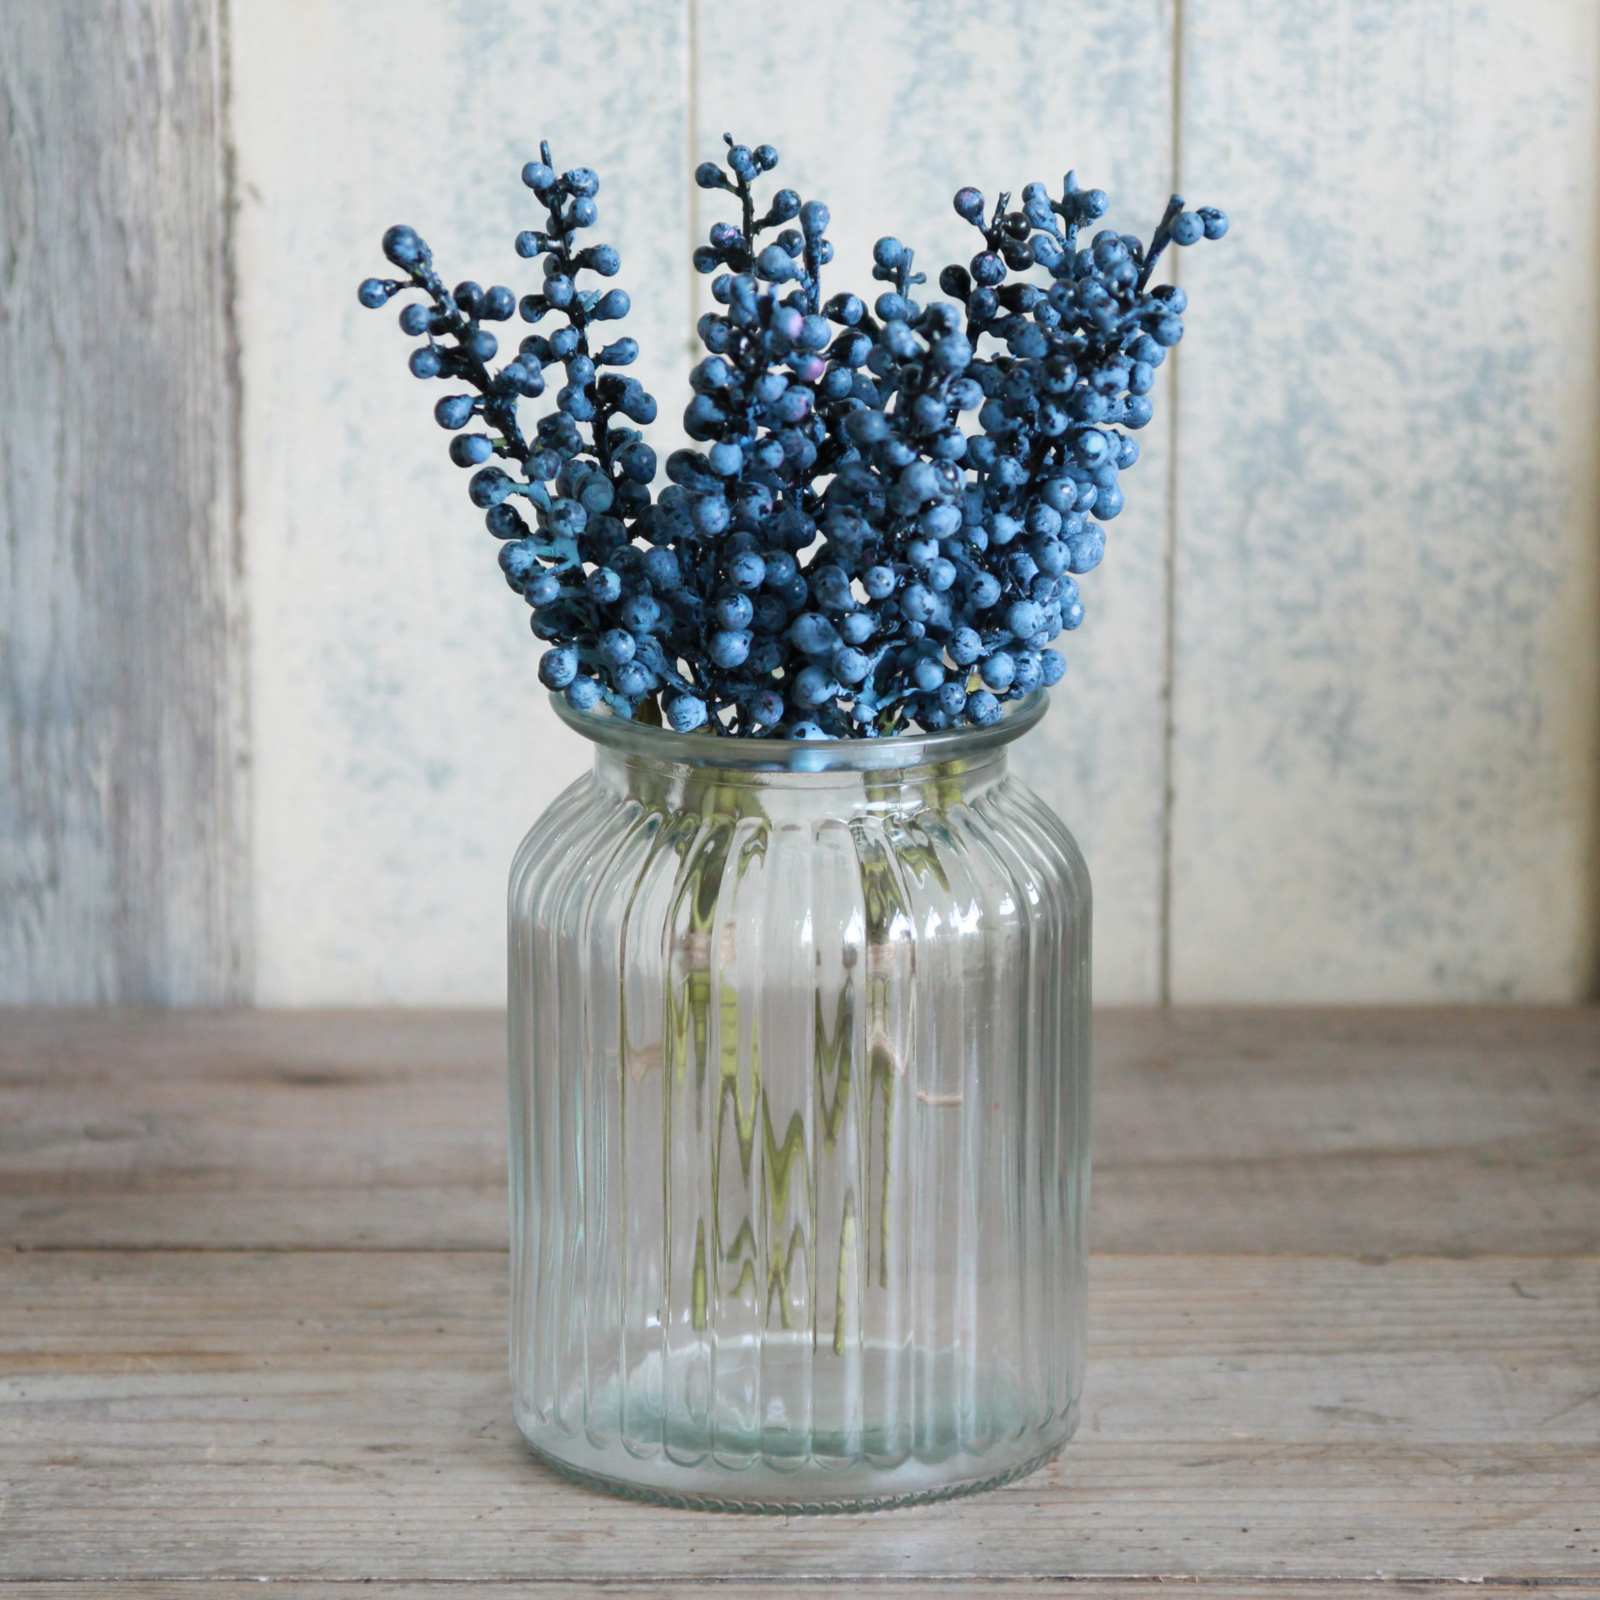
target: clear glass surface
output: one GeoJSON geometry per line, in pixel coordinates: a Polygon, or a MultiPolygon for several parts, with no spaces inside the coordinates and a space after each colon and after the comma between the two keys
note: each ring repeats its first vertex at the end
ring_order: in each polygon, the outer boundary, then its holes
{"type": "Polygon", "coordinates": [[[1006,747],[1044,712],[1040,695],[990,729],[822,745],[689,736],[561,710],[595,745],[595,765],[534,826],[514,859],[509,889],[512,1272],[511,1362],[516,1420],[534,1451],[563,1470],[620,1493],[728,1510],[849,1510],[941,1497],[1005,1482],[1050,1458],[1074,1428],[1083,1372],[1089,1140],[1090,887],[1082,856],[1061,821],[1007,771],[1006,747]]]}

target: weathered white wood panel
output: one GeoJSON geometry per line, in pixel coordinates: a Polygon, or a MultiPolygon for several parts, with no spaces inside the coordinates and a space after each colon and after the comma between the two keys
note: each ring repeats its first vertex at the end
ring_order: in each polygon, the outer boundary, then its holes
{"type": "Polygon", "coordinates": [[[394,313],[360,309],[354,285],[383,266],[378,237],[395,220],[419,227],[447,276],[525,287],[537,279],[510,242],[537,217],[518,170],[548,135],[557,162],[600,171],[601,238],[618,244],[643,354],[638,370],[670,419],[679,401],[689,314],[686,0],[592,0],[574,12],[501,0],[397,0],[378,6],[247,0],[234,8],[233,60],[242,199],[239,252],[245,368],[246,522],[254,615],[252,682],[257,740],[258,999],[271,1003],[496,1000],[502,995],[504,876],[517,839],[589,755],[547,710],[524,606],[500,581],[494,550],[430,412],[444,387],[412,380],[394,313]]]}
{"type": "Polygon", "coordinates": [[[227,191],[221,38],[216,0],[121,0],[115,4],[18,0],[0,7],[0,942],[0,1001],[214,1003],[248,994],[250,917],[243,702],[244,652],[235,518],[233,337],[228,315],[227,191]]]}
{"type": "MultiPolygon", "coordinates": [[[[715,158],[725,129],[747,143],[772,142],[784,156],[774,179],[830,204],[836,259],[827,276],[871,301],[885,286],[871,279],[872,242],[889,233],[912,245],[935,298],[939,266],[971,257],[977,236],[951,210],[951,195],[968,182],[991,197],[1035,179],[1057,186],[1068,167],[1113,195],[1112,219],[1145,234],[1154,225],[1171,187],[1172,0],[1037,5],[1021,0],[947,0],[936,7],[823,0],[805,9],[807,39],[832,42],[815,62],[800,55],[792,29],[733,27],[725,13],[702,7],[696,32],[695,159],[715,158]]],[[[1096,997],[1113,1003],[1156,999],[1161,989],[1164,807],[1164,636],[1169,418],[1158,393],[1157,420],[1140,436],[1144,456],[1129,484],[1128,510],[1115,526],[1107,564],[1083,584],[1088,617],[1082,632],[1064,642],[1070,668],[1048,720],[1014,752],[1021,771],[1068,823],[1085,851],[1095,883],[1096,997]]],[[[697,191],[696,239],[726,211],[726,196],[697,191]]]]}
{"type": "Polygon", "coordinates": [[[1175,97],[1188,182],[1238,219],[1226,245],[1182,257],[1196,310],[1180,367],[1176,593],[1167,593],[1169,412],[1159,413],[1054,714],[1018,760],[1079,834],[1097,877],[1100,997],[1159,995],[1167,930],[1174,990],[1188,998],[1552,997],[1584,992],[1597,969],[1600,546],[1595,527],[1596,9],[1587,5],[1194,0],[1183,9],[1182,84],[1174,85],[1171,0],[1065,7],[821,5],[813,36],[834,42],[792,95],[788,35],[730,29],[724,14],[680,0],[588,7],[581,31],[511,2],[359,6],[244,0],[232,8],[248,586],[237,580],[221,52],[211,5],[8,6],[0,62],[0,327],[4,648],[0,652],[0,997],[39,999],[493,1000],[499,990],[501,874],[517,835],[587,755],[546,713],[520,606],[504,589],[388,315],[360,312],[352,293],[390,219],[428,229],[451,272],[519,282],[508,239],[527,213],[515,170],[541,132],[602,169],[604,233],[619,244],[666,436],[675,428],[689,346],[688,248],[712,213],[687,176],[725,127],[784,146],[784,177],[833,204],[837,280],[865,288],[871,237],[896,230],[932,265],[966,247],[947,192],[966,178],[994,189],[1076,163],[1142,228],[1168,187],[1175,97]],[[1177,620],[1171,772],[1163,749],[1167,601],[1177,620]],[[1162,874],[1167,777],[1176,784],[1171,885],[1162,874]],[[246,769],[242,680],[250,677],[255,770],[246,769]]]}
{"type": "Polygon", "coordinates": [[[1235,226],[1227,243],[1186,255],[1182,270],[1195,302],[1182,358],[1177,520],[1173,977],[1179,999],[1568,997],[1589,991],[1596,975],[1600,541],[1597,537],[1596,172],[1600,6],[1568,0],[1320,0],[1187,0],[1184,8],[1181,167],[1194,196],[1229,207],[1235,226]]]}

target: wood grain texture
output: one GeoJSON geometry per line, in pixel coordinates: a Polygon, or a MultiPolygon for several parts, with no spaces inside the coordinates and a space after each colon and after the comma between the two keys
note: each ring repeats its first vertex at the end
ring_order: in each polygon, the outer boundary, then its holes
{"type": "Polygon", "coordinates": [[[538,280],[511,241],[541,214],[517,174],[547,134],[559,165],[591,164],[602,176],[596,237],[619,246],[645,384],[659,396],[668,439],[681,403],[688,318],[687,0],[592,0],[572,15],[514,0],[394,0],[379,7],[279,0],[235,7],[233,63],[242,196],[240,253],[255,721],[261,755],[257,768],[258,1000],[266,1003],[499,1002],[504,992],[504,884],[514,846],[551,798],[589,764],[589,749],[548,711],[524,604],[501,581],[490,539],[430,413],[444,386],[412,380],[393,312],[364,312],[354,298],[359,278],[382,269],[381,232],[400,219],[424,232],[445,275],[522,288],[538,280]]]}
{"type": "Polygon", "coordinates": [[[1095,1311],[1083,1431],[1055,1467],[983,1498],[889,1516],[786,1520],[706,1517],[630,1506],[556,1480],[525,1457],[507,1412],[503,1347],[505,1261],[498,1253],[17,1253],[0,1260],[0,1296],[11,1311],[0,1334],[0,1577],[83,1577],[605,1581],[638,1579],[763,1582],[1059,1577],[1534,1580],[1600,1583],[1600,1459],[1593,1448],[1600,1381],[1600,1260],[1352,1261],[1159,1257],[1098,1259],[1090,1287],[1095,1311]]]}
{"type": "MultiPolygon", "coordinates": [[[[1341,1253],[1351,1255],[1600,1252],[1600,1011],[1481,1009],[1468,1011],[1108,1012],[1096,1017],[1096,1163],[1091,1234],[1097,1248],[1117,1252],[1341,1253]]],[[[15,1012],[0,1016],[0,1238],[27,1247],[502,1249],[505,1241],[503,1019],[492,1013],[94,1015],[15,1012]]]]}
{"type": "Polygon", "coordinates": [[[1594,992],[1600,924],[1600,541],[1596,522],[1600,381],[1596,360],[1599,7],[1562,0],[1311,0],[1191,0],[1184,8],[1181,168],[1195,198],[1229,206],[1235,225],[1226,244],[1183,258],[1195,306],[1180,365],[1173,937],[1175,995],[1213,1000],[1568,998],[1594,992]]]}
{"type": "Polygon", "coordinates": [[[666,1595],[704,1584],[745,1599],[855,1589],[997,1598],[1024,1585],[1119,1600],[1177,1583],[1198,1596],[1342,1600],[1394,1590],[1441,1600],[1447,1583],[1502,1597],[1534,1587],[1572,1600],[1600,1589],[1600,1252],[1597,1248],[1600,1011],[1112,1014],[1102,1031],[1100,1233],[1132,1244],[1091,1264],[1091,1350],[1082,1430],[1056,1466],[984,1498],[890,1515],[809,1520],[718,1518],[632,1506],[558,1481],[526,1457],[507,1414],[499,1150],[500,1019],[489,1014],[84,1015],[15,1011],[0,1017],[0,1235],[18,1247],[0,1255],[0,1596],[235,1593],[247,1581],[327,1600],[359,1581],[412,1600],[475,1592],[666,1595]]]}
{"type": "MultiPolygon", "coordinates": [[[[686,1583],[620,1580],[590,1584],[536,1574],[518,1582],[472,1581],[468,1587],[454,1581],[359,1580],[363,1592],[390,1600],[460,1600],[464,1592],[475,1600],[516,1600],[548,1582],[559,1595],[593,1600],[681,1600],[686,1583]]],[[[1162,1591],[1147,1581],[1091,1580],[1053,1576],[1020,1584],[1009,1582],[910,1582],[853,1578],[852,1589],[866,1588],[893,1595],[898,1600],[1011,1600],[1043,1592],[1070,1596],[1072,1600],[1149,1600],[1162,1591]]],[[[1187,1600],[1374,1600],[1382,1591],[1371,1581],[1249,1582],[1229,1579],[1214,1583],[1185,1579],[1176,1592],[1187,1600]]],[[[107,1600],[108,1592],[113,1600],[190,1600],[198,1586],[190,1579],[178,1584],[132,1581],[78,1583],[0,1583],[0,1600],[107,1600]]],[[[1543,1584],[1476,1584],[1464,1592],[1460,1583],[1407,1582],[1398,1592],[1406,1600],[1472,1600],[1594,1600],[1593,1589],[1543,1584]]],[[[821,1585],[778,1581],[771,1584],[717,1583],[716,1600],[814,1600],[821,1585]]],[[[228,1600],[270,1592],[274,1579],[208,1581],[202,1592],[228,1600]]],[[[292,1592],[299,1600],[351,1600],[352,1583],[293,1580],[292,1592]]]]}
{"type": "Polygon", "coordinates": [[[0,1002],[219,1003],[248,994],[252,975],[242,591],[234,505],[236,392],[229,294],[228,190],[222,55],[217,0],[22,0],[0,7],[0,455],[0,1002]]]}
{"type": "MultiPolygon", "coordinates": [[[[1255,1583],[1226,1580],[1217,1584],[1185,1580],[1178,1593],[1188,1600],[1374,1600],[1376,1591],[1372,1582],[1255,1583]]],[[[477,1600],[516,1600],[547,1580],[559,1594],[581,1600],[621,1597],[625,1600],[680,1600],[686,1586],[681,1582],[624,1581],[589,1584],[536,1576],[516,1583],[473,1582],[466,1591],[477,1600]]],[[[1014,1583],[883,1583],[855,1579],[851,1588],[869,1587],[893,1594],[897,1600],[1017,1600],[1020,1586],[1014,1583]]],[[[1151,1583],[1048,1578],[1030,1581],[1023,1592],[1069,1594],[1073,1600],[1151,1600],[1151,1583]]],[[[0,1584],[0,1600],[107,1600],[106,1584],[69,1582],[0,1584]]],[[[1466,1594],[1472,1600],[1595,1600],[1591,1589],[1499,1583],[1473,1586],[1466,1594]]],[[[364,1592],[392,1600],[459,1600],[464,1590],[460,1584],[363,1580],[364,1592]]],[[[718,1583],[716,1600],[815,1600],[818,1585],[779,1583],[772,1584],[718,1583]]],[[[183,1600],[196,1592],[194,1583],[175,1584],[120,1582],[109,1593],[117,1600],[183,1600]]],[[[1407,1583],[1400,1592],[1408,1600],[1464,1600],[1460,1583],[1407,1583]]],[[[271,1591],[272,1579],[208,1582],[203,1592],[227,1599],[271,1591]]],[[[350,1600],[351,1584],[294,1581],[292,1592],[305,1600],[350,1600]]]]}
{"type": "MultiPolygon", "coordinates": [[[[776,143],[784,162],[770,181],[828,201],[836,258],[824,281],[872,301],[884,286],[870,277],[874,239],[890,232],[912,246],[935,299],[939,266],[971,258],[977,237],[950,207],[955,189],[972,182],[992,198],[1037,178],[1056,188],[1068,167],[1113,194],[1113,219],[1148,232],[1171,189],[1173,0],[1087,0],[1045,7],[1022,0],[941,0],[936,6],[897,0],[863,9],[857,0],[822,0],[806,8],[810,34],[833,42],[833,58],[806,75],[806,93],[773,93],[799,70],[789,30],[732,28],[713,8],[701,7],[696,36],[695,158],[715,158],[725,129],[748,143],[776,143]]],[[[1095,994],[1112,1004],[1149,1002],[1161,993],[1163,887],[1165,610],[1169,412],[1159,394],[1156,421],[1140,435],[1143,458],[1129,485],[1128,511],[1114,525],[1106,567],[1085,581],[1086,627],[1063,645],[1070,669],[1045,724],[1012,752],[1018,768],[1075,833],[1095,876],[1095,994]]],[[[725,196],[697,191],[696,238],[727,212],[725,196]]]]}

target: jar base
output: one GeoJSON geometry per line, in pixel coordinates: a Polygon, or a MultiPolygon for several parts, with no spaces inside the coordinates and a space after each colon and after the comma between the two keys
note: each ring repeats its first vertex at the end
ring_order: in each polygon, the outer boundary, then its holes
{"type": "Polygon", "coordinates": [[[866,1461],[839,1466],[812,1463],[785,1470],[756,1461],[748,1465],[681,1464],[664,1456],[642,1459],[628,1456],[626,1478],[604,1469],[616,1460],[617,1446],[597,1450],[583,1436],[560,1439],[562,1454],[523,1434],[533,1457],[570,1480],[622,1498],[679,1509],[762,1515],[856,1514],[945,1501],[997,1488],[1035,1472],[1055,1458],[1076,1430],[1076,1406],[1050,1430],[1048,1444],[1029,1455],[1001,1466],[977,1456],[930,1461],[910,1458],[890,1467],[866,1461]]]}

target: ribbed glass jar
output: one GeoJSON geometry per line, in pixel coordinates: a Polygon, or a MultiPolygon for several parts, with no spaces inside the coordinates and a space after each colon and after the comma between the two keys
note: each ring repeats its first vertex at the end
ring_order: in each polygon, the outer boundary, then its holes
{"type": "Polygon", "coordinates": [[[1074,1428],[1083,1367],[1089,1110],[1090,890],[1083,859],[1063,824],[1007,770],[1007,746],[1043,714],[1042,694],[990,729],[808,745],[679,734],[560,709],[596,747],[594,770],[567,790],[528,834],[512,866],[509,899],[513,1389],[517,1424],[540,1456],[605,1488],[678,1504],[784,1512],[858,1509],[977,1490],[1033,1469],[1058,1449],[1074,1428]]]}

